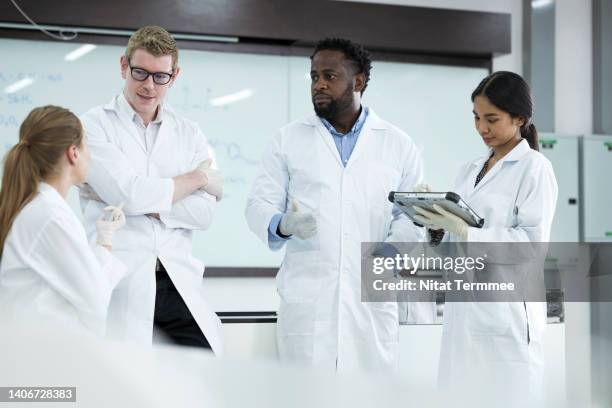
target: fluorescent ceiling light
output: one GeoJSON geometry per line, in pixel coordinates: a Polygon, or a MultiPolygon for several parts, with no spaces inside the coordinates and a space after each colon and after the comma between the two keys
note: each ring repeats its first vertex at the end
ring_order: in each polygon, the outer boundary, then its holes
{"type": "Polygon", "coordinates": [[[541,8],[549,6],[553,4],[554,2],[554,0],[533,0],[531,4],[532,6],[532,8],[541,8]]]}
{"type": "MultiPolygon", "coordinates": [[[[33,30],[37,31],[42,28],[48,31],[55,31],[67,33],[86,34],[117,36],[123,36],[130,37],[135,31],[127,30],[106,29],[83,27],[65,27],[54,25],[42,25],[32,26],[31,24],[19,23],[0,22],[0,28],[26,30],[33,30]]],[[[238,43],[239,37],[216,35],[201,35],[191,34],[171,33],[175,40],[200,41],[238,43]]]]}
{"type": "Polygon", "coordinates": [[[14,93],[32,84],[35,80],[32,78],[28,77],[20,80],[8,86],[4,89],[4,92],[8,94],[14,93]]]}
{"type": "Polygon", "coordinates": [[[252,96],[255,93],[250,89],[244,89],[244,90],[231,94],[215,98],[210,101],[211,106],[222,106],[226,105],[242,100],[246,99],[252,96]]]}
{"type": "Polygon", "coordinates": [[[96,45],[90,44],[85,44],[81,46],[65,55],[64,60],[67,61],[72,61],[76,60],[80,58],[86,54],[92,51],[96,48],[96,45]]]}

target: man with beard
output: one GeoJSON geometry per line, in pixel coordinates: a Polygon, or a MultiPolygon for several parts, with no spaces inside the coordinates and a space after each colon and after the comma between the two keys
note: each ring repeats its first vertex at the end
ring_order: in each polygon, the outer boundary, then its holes
{"type": "Polygon", "coordinates": [[[362,47],[344,39],[326,39],[319,42],[311,58],[311,95],[316,114],[289,124],[282,128],[266,149],[259,172],[248,198],[246,217],[251,230],[274,251],[286,246],[286,254],[277,278],[278,291],[281,298],[277,328],[278,349],[281,360],[326,367],[333,370],[344,371],[356,368],[372,371],[392,371],[397,369],[399,332],[397,302],[361,302],[361,242],[420,241],[421,231],[386,199],[391,190],[410,191],[422,178],[421,158],[412,140],[400,130],[377,116],[373,110],[361,104],[361,97],[369,81],[371,65],[369,54],[362,47]]]}

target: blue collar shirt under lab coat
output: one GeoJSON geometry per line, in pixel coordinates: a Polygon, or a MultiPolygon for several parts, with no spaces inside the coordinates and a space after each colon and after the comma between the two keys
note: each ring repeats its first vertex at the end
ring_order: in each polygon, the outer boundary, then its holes
{"type": "Polygon", "coordinates": [[[342,134],[335,129],[330,122],[325,119],[321,118],[321,122],[325,126],[332,136],[339,153],[343,165],[345,168],[356,144],[368,114],[368,107],[363,107],[357,120],[349,132],[342,134]]]}
{"type": "MultiPolygon", "coordinates": [[[[325,119],[321,118],[320,119],[322,123],[330,133],[338,150],[343,165],[345,168],[354,149],[364,124],[368,116],[369,108],[367,107],[362,107],[361,112],[357,120],[349,132],[343,134],[337,131],[330,122],[325,119]]],[[[272,218],[270,224],[268,237],[270,241],[286,240],[287,238],[279,236],[276,232],[283,214],[278,213],[272,218]]]]}

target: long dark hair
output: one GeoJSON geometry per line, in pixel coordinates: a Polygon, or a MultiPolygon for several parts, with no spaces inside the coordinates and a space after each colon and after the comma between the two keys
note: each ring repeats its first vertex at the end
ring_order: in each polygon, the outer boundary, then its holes
{"type": "Polygon", "coordinates": [[[3,251],[5,242],[14,220],[18,214],[37,194],[39,182],[57,170],[57,165],[63,153],[72,145],[81,146],[83,139],[83,129],[80,121],[73,113],[66,109],[49,105],[33,109],[21,125],[19,132],[19,142],[11,148],[4,158],[4,169],[0,194],[0,257],[3,251]]]}
{"type": "Polygon", "coordinates": [[[529,85],[521,76],[515,73],[507,71],[498,71],[491,74],[482,80],[473,92],[471,96],[472,103],[477,96],[485,96],[495,106],[499,109],[506,112],[513,118],[522,118],[524,122],[520,129],[521,137],[527,140],[530,146],[534,150],[539,151],[538,140],[538,133],[535,126],[532,122],[533,110],[533,101],[529,85]]]}

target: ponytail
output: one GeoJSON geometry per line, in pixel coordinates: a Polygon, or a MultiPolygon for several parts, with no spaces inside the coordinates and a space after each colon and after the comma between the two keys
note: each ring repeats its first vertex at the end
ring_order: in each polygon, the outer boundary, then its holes
{"type": "Polygon", "coordinates": [[[520,127],[521,137],[527,141],[532,149],[539,152],[539,148],[538,133],[536,127],[532,122],[527,125],[520,127]]]}
{"type": "Polygon", "coordinates": [[[0,196],[0,258],[3,253],[6,240],[15,219],[22,209],[35,197],[38,192],[39,183],[58,170],[57,166],[61,157],[71,145],[81,146],[83,137],[83,131],[79,119],[70,111],[60,107],[49,105],[33,109],[21,125],[19,132],[19,143],[12,147],[5,157],[0,196]]]}
{"type": "Polygon", "coordinates": [[[2,181],[2,188],[0,192],[0,258],[3,251],[6,238],[17,215],[23,208],[27,204],[32,200],[37,191],[40,178],[38,167],[34,164],[27,145],[23,143],[19,143],[11,148],[5,159],[2,181]]]}

